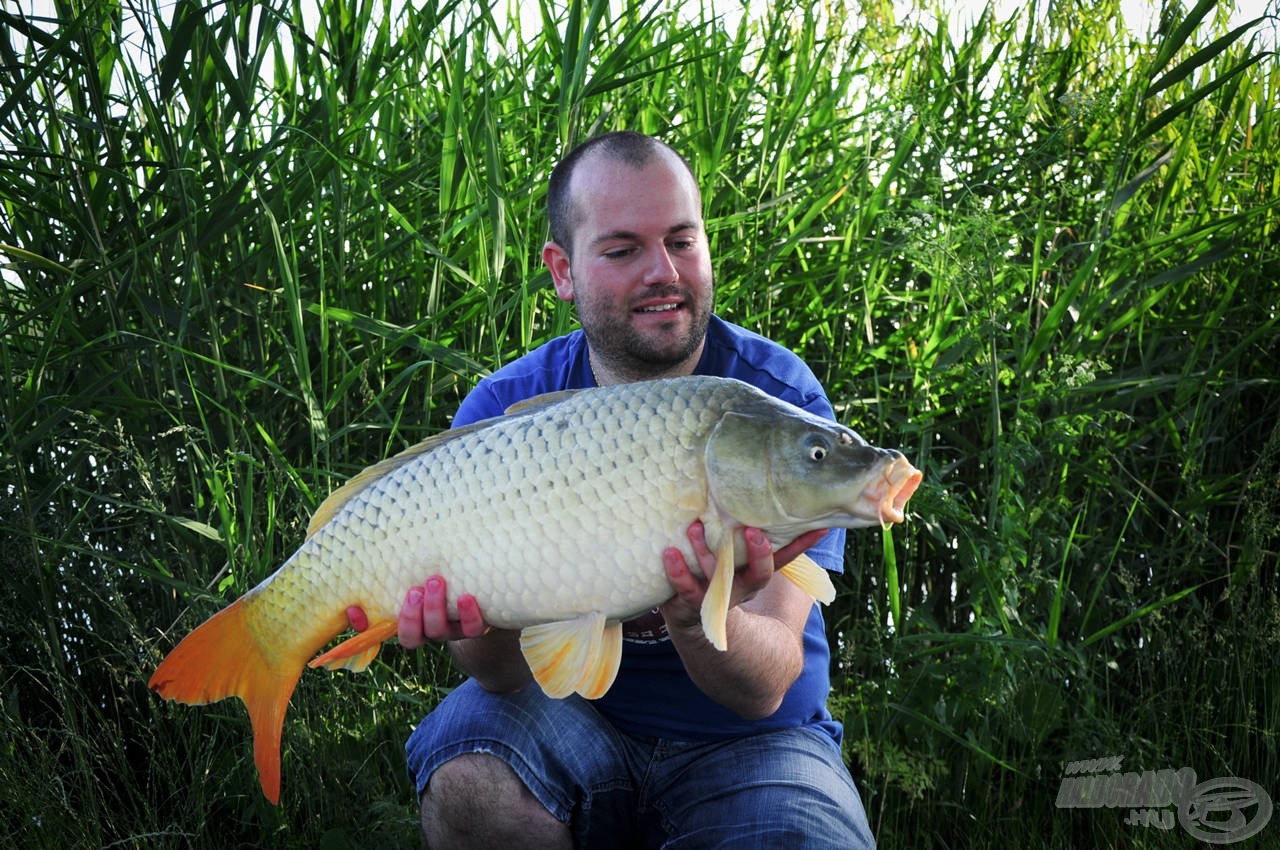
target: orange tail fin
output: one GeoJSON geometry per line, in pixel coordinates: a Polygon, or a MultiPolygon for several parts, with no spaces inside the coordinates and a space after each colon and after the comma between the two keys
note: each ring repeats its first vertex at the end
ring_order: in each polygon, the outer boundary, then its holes
{"type": "Polygon", "coordinates": [[[281,778],[280,753],[283,721],[287,706],[308,658],[316,649],[305,647],[264,646],[253,636],[244,599],[240,599],[210,618],[178,644],[161,663],[149,681],[149,687],[165,698],[188,704],[204,704],[232,696],[238,696],[248,708],[254,736],[254,755],[264,795],[274,804],[278,804],[281,778]]]}

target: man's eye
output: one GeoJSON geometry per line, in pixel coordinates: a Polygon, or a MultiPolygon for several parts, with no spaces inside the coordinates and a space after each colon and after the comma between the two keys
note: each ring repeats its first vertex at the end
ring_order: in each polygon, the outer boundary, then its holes
{"type": "Polygon", "coordinates": [[[622,248],[603,252],[602,256],[606,259],[611,260],[617,260],[624,259],[631,255],[634,249],[629,248],[622,248]]]}

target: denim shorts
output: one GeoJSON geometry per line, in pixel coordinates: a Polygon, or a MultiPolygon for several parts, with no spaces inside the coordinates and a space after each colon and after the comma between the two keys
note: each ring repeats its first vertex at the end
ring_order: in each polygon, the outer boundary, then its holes
{"type": "Polygon", "coordinates": [[[514,694],[494,695],[468,679],[423,720],[406,744],[408,768],[420,795],[437,767],[459,754],[488,753],[507,763],[555,818],[570,825],[577,848],[662,848],[668,850],[699,848],[785,848],[789,850],[856,850],[874,847],[861,800],[834,740],[821,729],[802,727],[766,731],[750,736],[711,742],[680,742],[628,735],[615,728],[583,698],[549,699],[534,685],[514,694]]]}

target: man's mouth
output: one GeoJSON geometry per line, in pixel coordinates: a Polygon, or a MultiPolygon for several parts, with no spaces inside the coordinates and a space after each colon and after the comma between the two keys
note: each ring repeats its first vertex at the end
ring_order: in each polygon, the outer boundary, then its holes
{"type": "Polygon", "coordinates": [[[670,312],[677,310],[682,306],[682,302],[674,302],[661,304],[644,306],[637,308],[635,312],[644,314],[670,312]]]}

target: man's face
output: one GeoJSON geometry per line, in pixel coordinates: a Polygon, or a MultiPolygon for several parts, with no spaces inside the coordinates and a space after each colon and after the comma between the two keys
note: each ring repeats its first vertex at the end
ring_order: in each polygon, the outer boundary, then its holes
{"type": "Polygon", "coordinates": [[[660,154],[639,167],[595,155],[579,164],[570,183],[575,213],[572,257],[552,242],[543,251],[560,297],[574,302],[590,348],[601,382],[641,379],[691,373],[700,355],[712,307],[713,289],[711,265],[696,187],[684,166],[669,154],[660,154]]]}

